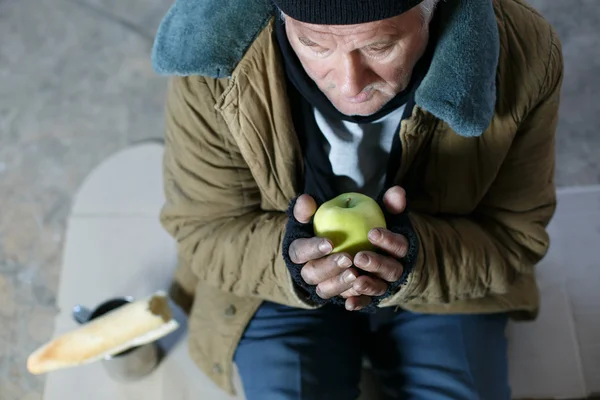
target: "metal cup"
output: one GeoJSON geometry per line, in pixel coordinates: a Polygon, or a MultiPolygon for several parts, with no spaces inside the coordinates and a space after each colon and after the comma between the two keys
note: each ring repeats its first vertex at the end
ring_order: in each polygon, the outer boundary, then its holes
{"type": "MultiPolygon", "coordinates": [[[[124,382],[138,380],[150,374],[159,363],[162,356],[162,351],[156,342],[151,342],[140,346],[131,348],[112,356],[105,357],[102,361],[104,367],[109,376],[114,380],[124,382]]],[[[72,311],[73,318],[80,324],[85,324],[96,318],[133,301],[131,297],[118,298],[110,299],[102,303],[92,310],[77,304],[72,311]]]]}

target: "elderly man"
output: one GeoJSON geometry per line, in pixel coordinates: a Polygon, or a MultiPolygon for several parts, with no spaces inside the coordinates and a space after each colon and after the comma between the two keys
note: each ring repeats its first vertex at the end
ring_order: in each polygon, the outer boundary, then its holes
{"type": "Polygon", "coordinates": [[[296,0],[254,1],[178,0],[161,25],[153,51],[156,70],[175,75],[169,85],[164,167],[167,200],[162,213],[163,226],[177,239],[180,258],[174,293],[193,296],[190,319],[190,349],[195,362],[222,388],[232,393],[231,374],[237,364],[247,399],[356,399],[363,358],[368,358],[388,399],[509,399],[505,329],[508,319],[533,319],[539,307],[534,267],[546,253],[549,243],[546,227],[555,210],[554,143],[563,67],[559,39],[540,15],[522,0],[467,1],[403,0],[296,0]],[[345,192],[360,192],[380,202],[388,227],[370,230],[368,238],[376,250],[353,253],[334,252],[331,238],[315,236],[311,218],[321,203],[345,192]]]}

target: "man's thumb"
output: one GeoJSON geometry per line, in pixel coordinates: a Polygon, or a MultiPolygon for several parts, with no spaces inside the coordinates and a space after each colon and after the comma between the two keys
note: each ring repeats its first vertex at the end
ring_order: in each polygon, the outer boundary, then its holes
{"type": "Polygon", "coordinates": [[[398,186],[393,186],[386,191],[383,198],[383,202],[388,212],[392,214],[400,214],[405,211],[406,205],[406,192],[402,187],[398,186]]]}
{"type": "Polygon", "coordinates": [[[299,196],[295,203],[293,211],[294,217],[298,222],[303,223],[308,223],[318,208],[316,202],[310,195],[304,194],[299,196]]]}

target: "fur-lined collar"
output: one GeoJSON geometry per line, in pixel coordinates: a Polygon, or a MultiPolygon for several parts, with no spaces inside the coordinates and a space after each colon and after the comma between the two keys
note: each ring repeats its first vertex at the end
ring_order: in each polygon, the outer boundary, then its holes
{"type": "MultiPolygon", "coordinates": [[[[496,17],[491,1],[481,1],[446,0],[439,4],[439,11],[444,13],[442,30],[429,71],[415,94],[415,101],[417,105],[444,121],[458,134],[467,137],[479,136],[487,129],[493,116],[496,102],[496,72],[499,54],[499,37],[496,17]]],[[[152,54],[153,65],[156,72],[165,75],[200,75],[215,78],[225,78],[230,76],[256,37],[273,16],[274,9],[270,0],[176,0],[161,23],[156,36],[152,54]]]]}

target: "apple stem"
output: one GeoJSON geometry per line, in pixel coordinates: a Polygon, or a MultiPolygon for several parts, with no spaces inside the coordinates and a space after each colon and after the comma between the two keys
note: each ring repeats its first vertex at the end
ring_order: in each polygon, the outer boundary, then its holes
{"type": "Polygon", "coordinates": [[[346,203],[346,208],[349,208],[351,200],[352,200],[351,198],[347,198],[346,203]]]}

